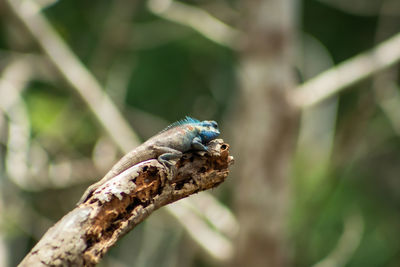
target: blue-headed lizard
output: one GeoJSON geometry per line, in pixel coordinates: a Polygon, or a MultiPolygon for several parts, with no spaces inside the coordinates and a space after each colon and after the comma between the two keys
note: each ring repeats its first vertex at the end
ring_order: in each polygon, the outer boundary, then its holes
{"type": "Polygon", "coordinates": [[[85,192],[78,204],[80,204],[87,200],[96,189],[112,178],[118,175],[129,168],[141,162],[152,159],[158,159],[158,161],[168,168],[171,168],[172,164],[169,160],[179,159],[183,153],[191,150],[204,151],[208,151],[206,144],[212,140],[216,139],[220,135],[217,122],[213,121],[200,121],[187,116],[184,120],[178,121],[170,125],[156,135],[152,137],[142,144],[131,151],[123,157],[112,168],[100,181],[90,186],[85,192]]]}

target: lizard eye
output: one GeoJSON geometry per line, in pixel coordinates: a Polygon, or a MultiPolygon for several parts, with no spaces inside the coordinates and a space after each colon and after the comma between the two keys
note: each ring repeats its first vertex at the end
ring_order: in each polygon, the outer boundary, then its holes
{"type": "Polygon", "coordinates": [[[210,122],[212,126],[213,127],[217,129],[218,129],[218,125],[217,122],[213,121],[210,122]]]}

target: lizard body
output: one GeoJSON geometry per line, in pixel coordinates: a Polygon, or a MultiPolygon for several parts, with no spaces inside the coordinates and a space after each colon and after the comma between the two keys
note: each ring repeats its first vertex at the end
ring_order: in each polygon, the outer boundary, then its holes
{"type": "Polygon", "coordinates": [[[173,123],[162,131],[131,151],[119,160],[105,176],[99,181],[88,188],[78,203],[80,204],[87,200],[93,192],[107,181],[118,175],[129,168],[141,162],[152,159],[156,159],[165,166],[169,168],[172,166],[171,160],[180,158],[184,152],[191,150],[206,151],[208,150],[206,144],[210,141],[217,138],[220,133],[218,128],[218,124],[214,121],[199,121],[189,117],[184,118],[186,119],[173,123]]]}

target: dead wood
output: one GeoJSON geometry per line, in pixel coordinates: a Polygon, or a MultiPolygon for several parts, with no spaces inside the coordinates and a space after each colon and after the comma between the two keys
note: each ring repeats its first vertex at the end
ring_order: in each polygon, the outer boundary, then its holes
{"type": "Polygon", "coordinates": [[[19,265],[24,266],[94,266],[118,240],[158,209],[163,206],[201,191],[216,187],[224,181],[228,174],[228,166],[233,163],[233,158],[229,154],[229,145],[218,139],[210,143],[210,153],[186,153],[176,164],[176,169],[172,175],[165,167],[156,160],[145,161],[134,166],[112,179],[96,190],[90,198],[70,212],[46,232],[42,238],[19,265]]]}

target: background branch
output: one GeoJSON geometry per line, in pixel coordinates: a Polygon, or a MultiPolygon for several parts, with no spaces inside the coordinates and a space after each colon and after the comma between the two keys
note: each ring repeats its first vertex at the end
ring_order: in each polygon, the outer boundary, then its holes
{"type": "Polygon", "coordinates": [[[65,80],[77,91],[86,102],[100,123],[118,146],[123,151],[139,145],[139,138],[132,130],[129,125],[122,116],[107,94],[103,93],[103,89],[96,79],[80,61],[63,40],[58,35],[48,22],[45,17],[40,14],[40,8],[32,1],[6,1],[15,15],[24,25],[32,35],[37,43],[38,43],[65,80]]]}
{"type": "Polygon", "coordinates": [[[383,42],[370,51],[362,53],[341,63],[334,67],[320,74],[304,83],[289,93],[289,99],[292,104],[301,108],[306,108],[316,104],[341,91],[361,80],[366,78],[375,73],[391,66],[400,60],[400,32],[398,34],[383,42]]]}
{"type": "Polygon", "coordinates": [[[198,32],[208,39],[218,44],[232,48],[236,45],[240,35],[240,31],[228,25],[211,15],[206,11],[200,8],[180,2],[169,0],[150,0],[148,3],[149,9],[155,14],[165,19],[190,27],[198,32]]]}
{"type": "MultiPolygon", "coordinates": [[[[400,60],[400,34],[397,34],[368,52],[362,53],[343,62],[322,73],[298,86],[294,91],[289,93],[289,99],[292,104],[301,108],[306,108],[321,102],[327,98],[368,77],[375,73],[387,68],[391,66],[400,60]]],[[[236,49],[241,31],[227,25],[200,8],[193,6],[170,0],[149,0],[148,5],[150,10],[161,17],[192,28],[210,40],[221,45],[236,49]]]]}

